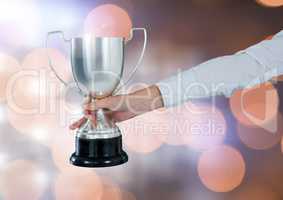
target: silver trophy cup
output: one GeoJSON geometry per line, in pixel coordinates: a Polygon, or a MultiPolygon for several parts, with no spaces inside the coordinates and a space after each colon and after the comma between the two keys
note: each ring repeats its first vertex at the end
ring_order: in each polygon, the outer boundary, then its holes
{"type": "MultiPolygon", "coordinates": [[[[65,39],[63,31],[55,31],[47,33],[46,46],[48,53],[48,41],[50,36],[56,34],[60,34],[64,40],[70,44],[71,50],[71,62],[73,77],[80,92],[85,96],[90,96],[92,100],[104,98],[110,95],[113,95],[129,82],[138,68],[143,58],[147,42],[147,31],[143,28],[135,28],[131,30],[130,40],[120,37],[97,37],[94,35],[86,35],[82,37],[77,37],[70,39],[65,39]],[[122,77],[124,66],[124,51],[126,43],[133,38],[133,32],[141,30],[144,34],[144,42],[142,51],[139,59],[126,81],[122,81],[122,77]]],[[[122,148],[122,137],[121,132],[111,118],[111,111],[104,109],[98,109],[93,113],[96,117],[96,125],[88,120],[77,130],[76,137],[76,148],[69,161],[74,165],[84,167],[107,167],[122,164],[128,161],[128,157],[122,148]]],[[[59,76],[53,66],[52,61],[48,55],[50,67],[60,81],[68,87],[68,83],[59,76]]]]}

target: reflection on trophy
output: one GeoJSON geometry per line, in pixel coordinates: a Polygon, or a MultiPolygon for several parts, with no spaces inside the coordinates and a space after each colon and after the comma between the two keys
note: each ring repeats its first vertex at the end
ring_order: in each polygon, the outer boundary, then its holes
{"type": "MultiPolygon", "coordinates": [[[[54,34],[60,34],[66,42],[70,43],[71,49],[71,61],[73,77],[80,92],[85,96],[90,96],[92,100],[106,97],[116,93],[130,81],[142,60],[145,50],[147,42],[147,34],[145,28],[132,28],[131,34],[130,41],[134,31],[143,31],[144,35],[144,42],[141,54],[136,65],[126,81],[121,81],[124,65],[124,49],[127,42],[124,37],[97,37],[91,34],[81,37],[77,37],[70,39],[65,39],[63,31],[57,31],[49,32],[47,36],[46,45],[47,46],[49,37],[54,34]]],[[[121,132],[111,118],[111,114],[106,114],[112,111],[104,109],[98,109],[93,113],[96,118],[96,124],[93,124],[89,119],[76,131],[76,144],[75,151],[70,158],[70,162],[74,165],[84,167],[105,167],[119,165],[128,161],[128,157],[122,148],[122,137],[121,132]]],[[[52,64],[52,60],[49,59],[50,66],[57,78],[66,85],[68,85],[56,72],[52,64]]]]}

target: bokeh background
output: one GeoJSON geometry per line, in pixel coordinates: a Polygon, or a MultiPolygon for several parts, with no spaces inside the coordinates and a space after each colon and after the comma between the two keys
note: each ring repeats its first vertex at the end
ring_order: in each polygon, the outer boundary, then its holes
{"type": "MultiPolygon", "coordinates": [[[[148,200],[157,199],[172,200],[219,200],[223,199],[276,200],[283,199],[283,158],[281,144],[283,129],[282,107],[281,105],[283,85],[279,79],[250,89],[237,91],[230,99],[221,96],[187,103],[176,108],[158,110],[119,124],[124,133],[124,147],[130,158],[128,163],[120,166],[102,169],[84,169],[71,166],[68,162],[69,157],[74,150],[74,133],[68,130],[68,124],[82,116],[80,106],[82,99],[75,88],[65,88],[48,68],[47,51],[44,45],[47,31],[63,30],[67,38],[83,35],[86,30],[105,28],[109,23],[117,20],[107,16],[118,5],[126,13],[115,26],[127,32],[127,27],[132,23],[134,27],[146,27],[149,33],[149,43],[144,60],[134,79],[127,89],[132,90],[152,84],[182,70],[188,69],[211,58],[234,53],[273,35],[283,29],[283,0],[277,0],[148,0],[115,0],[111,1],[95,0],[8,0],[0,0],[0,96],[1,100],[0,121],[0,198],[4,200],[107,200],[111,199],[124,200],[148,200]],[[106,15],[93,14],[95,8],[105,4],[112,4],[106,15]]],[[[61,37],[53,37],[48,51],[58,72],[65,80],[72,81],[68,51],[68,45],[63,43],[61,37]]],[[[137,59],[142,45],[142,34],[136,34],[126,49],[126,67],[125,75],[129,73],[137,59]]]]}

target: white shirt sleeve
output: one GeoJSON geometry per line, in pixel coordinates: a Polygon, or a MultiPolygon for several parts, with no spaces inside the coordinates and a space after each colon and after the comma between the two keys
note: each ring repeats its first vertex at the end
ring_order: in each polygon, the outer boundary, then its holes
{"type": "Polygon", "coordinates": [[[181,104],[189,100],[200,98],[205,98],[218,95],[224,95],[229,98],[235,90],[250,87],[265,82],[276,76],[283,74],[283,31],[274,36],[272,40],[263,41],[233,55],[216,58],[185,71],[181,72],[174,76],[162,81],[157,84],[162,95],[165,107],[169,107],[181,104]]]}

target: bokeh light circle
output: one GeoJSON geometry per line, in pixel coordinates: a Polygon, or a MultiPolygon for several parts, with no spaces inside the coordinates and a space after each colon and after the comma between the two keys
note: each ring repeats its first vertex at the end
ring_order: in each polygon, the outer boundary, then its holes
{"type": "Polygon", "coordinates": [[[8,108],[8,112],[7,116],[10,123],[16,130],[25,135],[26,135],[36,141],[41,143],[45,145],[49,145],[53,137],[58,134],[65,130],[64,129],[64,128],[60,126],[59,122],[56,116],[51,114],[19,114],[8,108]]]}
{"type": "Polygon", "coordinates": [[[176,107],[171,109],[168,109],[167,114],[168,119],[169,131],[167,135],[165,135],[165,142],[172,145],[187,145],[193,149],[199,151],[206,150],[222,144],[225,138],[227,126],[224,116],[221,111],[217,108],[213,106],[205,104],[193,104],[189,102],[181,106],[176,107]]]}
{"type": "MultiPolygon", "coordinates": [[[[26,134],[34,139],[43,143],[47,144],[54,135],[62,131],[63,127],[61,127],[62,115],[62,108],[63,106],[60,102],[60,93],[64,85],[60,84],[49,67],[49,63],[47,57],[47,49],[39,48],[40,49],[35,49],[25,56],[22,63],[23,69],[9,79],[7,91],[8,115],[9,120],[12,126],[22,133],[26,134]]],[[[62,74],[66,80],[71,75],[69,63],[63,54],[54,49],[48,49],[48,51],[55,67],[60,75],[62,74]]]]}
{"type": "Polygon", "coordinates": [[[204,185],[209,189],[215,192],[227,192],[231,191],[240,185],[244,177],[245,173],[245,163],[241,153],[232,147],[224,145],[209,150],[202,153],[199,159],[198,164],[198,173],[201,180],[204,185]]]}
{"type": "Polygon", "coordinates": [[[101,199],[103,192],[103,186],[101,181],[99,177],[94,171],[89,169],[81,168],[76,167],[71,169],[66,170],[58,175],[55,184],[55,195],[56,199],[63,200],[80,200],[84,199],[101,200],[101,199]]]}
{"type": "Polygon", "coordinates": [[[271,7],[276,7],[283,6],[283,0],[256,0],[258,3],[264,6],[271,7]]]}
{"type": "Polygon", "coordinates": [[[30,70],[34,70],[38,71],[41,70],[45,70],[46,76],[53,77],[53,79],[57,80],[58,81],[51,70],[49,65],[48,54],[49,54],[51,61],[51,63],[58,74],[61,77],[66,81],[70,80],[74,80],[72,78],[71,66],[69,61],[63,53],[56,49],[50,48],[49,49],[43,48],[35,48],[27,54],[24,58],[22,62],[23,69],[30,70]]]}
{"type": "Polygon", "coordinates": [[[279,112],[278,115],[272,120],[271,120],[262,127],[252,127],[244,125],[239,123],[237,126],[237,133],[242,143],[246,145],[247,147],[258,150],[262,150],[271,148],[280,142],[282,136],[283,130],[283,118],[282,116],[279,112]]]}
{"type": "Polygon", "coordinates": [[[120,189],[110,178],[102,177],[101,177],[103,185],[103,193],[101,199],[102,200],[125,200],[123,199],[122,198],[122,193],[120,189]]]}
{"type": "Polygon", "coordinates": [[[59,133],[55,136],[54,136],[50,144],[51,151],[53,158],[54,162],[56,166],[60,171],[64,171],[67,169],[74,168],[74,166],[70,164],[69,159],[71,155],[75,150],[75,139],[74,135],[68,134],[68,130],[67,130],[64,132],[59,133]]]}
{"type": "Polygon", "coordinates": [[[15,77],[15,80],[10,79],[7,96],[8,111],[7,112],[8,119],[11,125],[21,133],[28,135],[34,139],[35,139],[46,144],[51,137],[58,131],[61,129],[59,121],[59,114],[58,103],[55,95],[56,91],[51,90],[46,83],[51,83],[48,78],[41,80],[37,72],[32,76],[25,74],[28,71],[21,71],[18,77],[15,77]],[[23,75],[20,74],[23,72],[23,75]]]}
{"type": "Polygon", "coordinates": [[[90,34],[94,34],[99,37],[120,37],[129,38],[131,29],[132,27],[132,23],[131,19],[126,11],[119,7],[115,5],[111,4],[106,4],[97,7],[89,13],[85,21],[84,26],[84,32],[87,34],[92,33],[90,34]]]}
{"type": "Polygon", "coordinates": [[[11,200],[27,199],[32,200],[38,200],[43,194],[47,188],[49,183],[48,174],[43,170],[35,163],[31,161],[23,160],[17,160],[10,163],[8,163],[5,169],[1,171],[1,192],[4,198],[4,199],[11,200]]]}
{"type": "Polygon", "coordinates": [[[167,117],[161,113],[163,112],[159,110],[144,114],[118,124],[124,136],[123,139],[123,143],[131,150],[136,152],[145,154],[150,153],[158,149],[163,143],[161,137],[168,133],[168,124],[167,117]]]}
{"type": "Polygon", "coordinates": [[[189,139],[188,140],[189,135],[187,134],[186,133],[186,127],[184,127],[185,123],[187,122],[185,117],[184,112],[178,112],[179,110],[177,112],[177,108],[171,108],[169,109],[163,109],[160,113],[160,114],[164,120],[163,124],[162,122],[163,128],[163,132],[161,132],[159,139],[166,143],[170,145],[185,145],[189,139]]]}
{"type": "Polygon", "coordinates": [[[202,151],[203,150],[207,150],[223,143],[226,134],[227,126],[225,119],[221,111],[215,107],[207,105],[203,105],[199,106],[196,106],[190,118],[191,126],[189,143],[187,144],[191,147],[196,150],[202,151]]]}
{"type": "Polygon", "coordinates": [[[230,99],[230,107],[233,114],[238,121],[243,124],[249,126],[263,126],[271,120],[277,115],[278,111],[279,103],[279,99],[278,92],[271,83],[264,83],[247,89],[239,90],[234,93],[230,99]]]}
{"type": "Polygon", "coordinates": [[[11,56],[1,53],[0,54],[0,101],[4,101],[6,98],[6,92],[7,82],[8,82],[10,77],[21,69],[19,62],[14,58],[11,56]]]}
{"type": "Polygon", "coordinates": [[[29,111],[33,109],[38,109],[43,106],[47,109],[52,106],[54,107],[56,105],[51,105],[51,103],[55,103],[55,96],[56,90],[51,89],[48,84],[52,83],[49,77],[41,77],[39,73],[34,71],[20,71],[12,77],[8,83],[7,92],[7,99],[9,106],[14,108],[14,110],[18,110],[20,112],[29,111]]]}
{"type": "MultiPolygon", "coordinates": [[[[56,132],[52,137],[50,144],[51,151],[53,158],[55,164],[60,171],[64,171],[68,169],[74,168],[74,166],[70,164],[69,159],[71,155],[75,150],[75,135],[77,130],[70,130],[69,127],[74,121],[76,121],[83,116],[82,113],[82,109],[81,104],[73,103],[72,101],[68,103],[68,95],[60,99],[61,112],[60,113],[61,117],[60,118],[60,126],[61,130],[56,132]]],[[[75,94],[71,92],[71,94],[69,95],[75,94]]],[[[77,99],[74,101],[77,102],[77,99]]]]}

